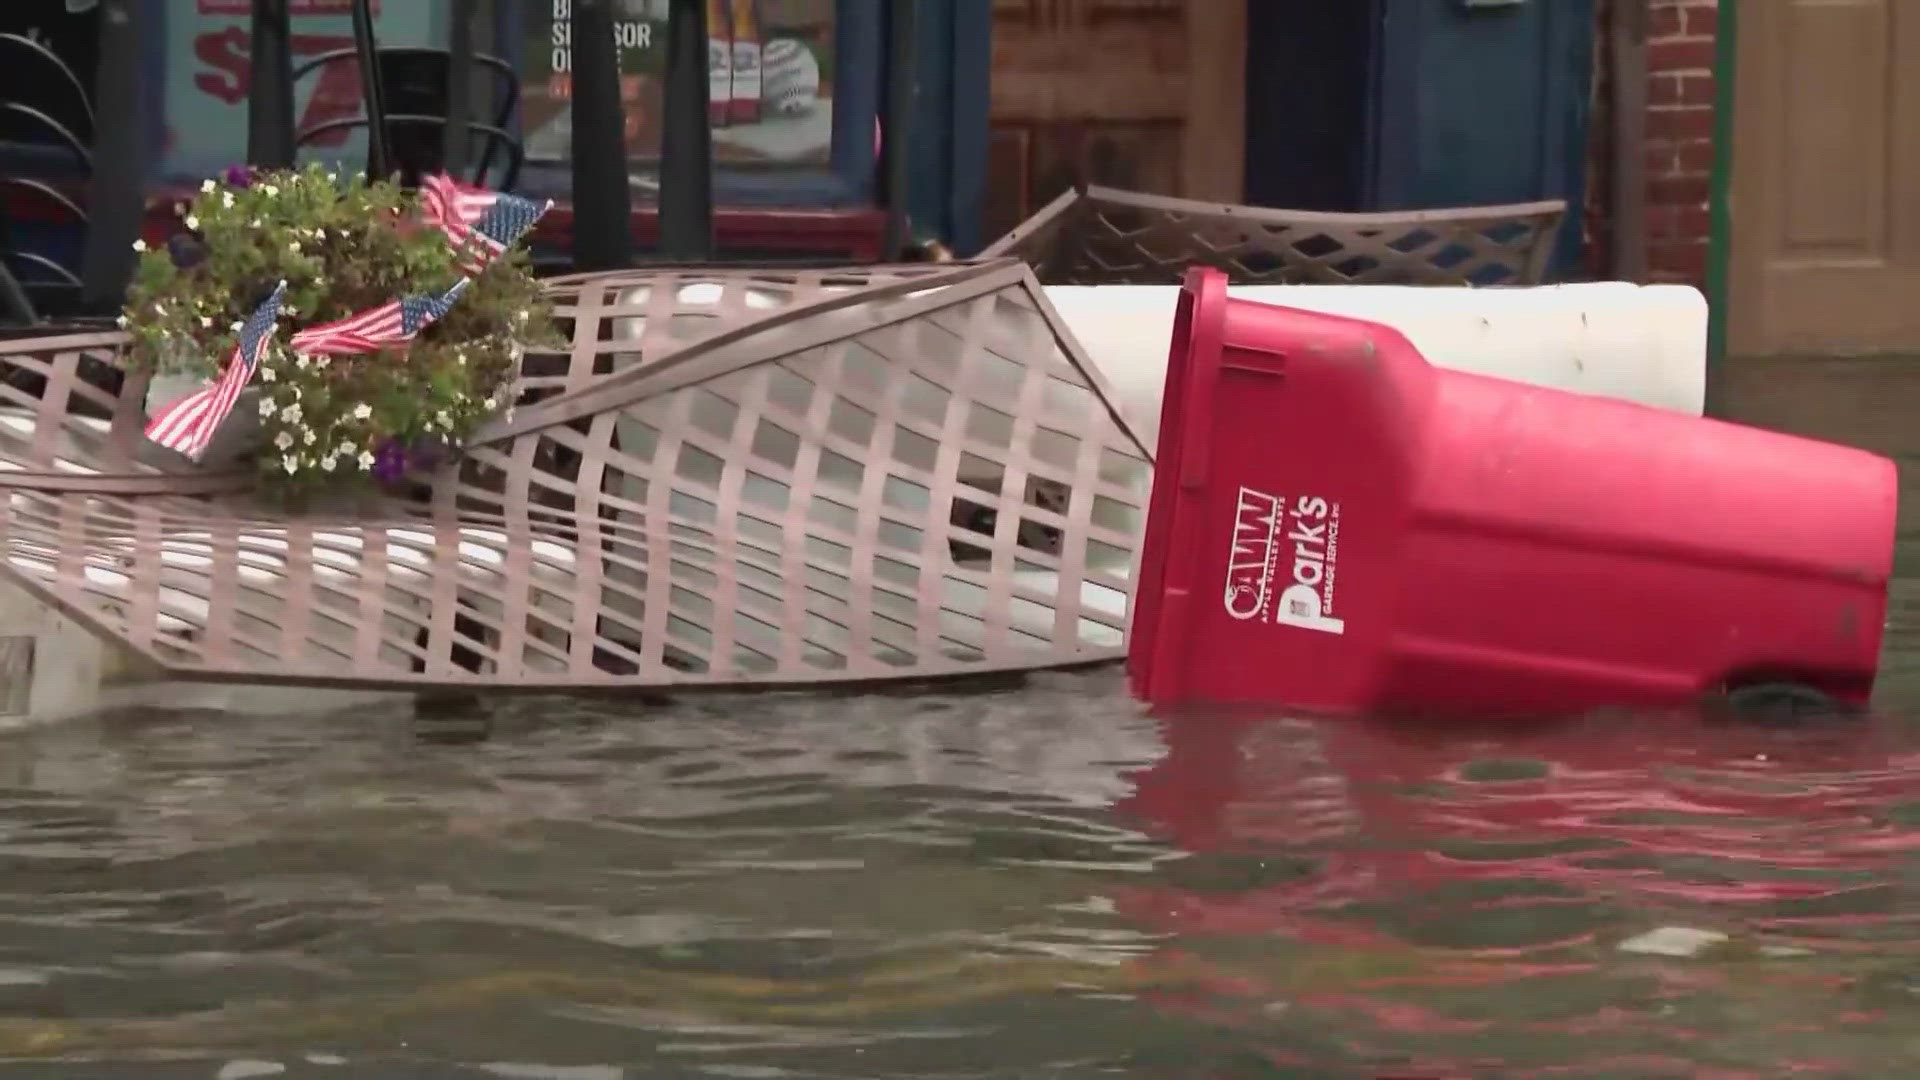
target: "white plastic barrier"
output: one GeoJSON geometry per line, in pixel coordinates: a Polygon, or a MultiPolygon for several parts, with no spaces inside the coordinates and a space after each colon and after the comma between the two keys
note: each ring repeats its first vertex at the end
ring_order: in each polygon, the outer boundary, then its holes
{"type": "MultiPolygon", "coordinates": [[[[1377,321],[1400,330],[1430,361],[1450,368],[1629,401],[1697,415],[1703,412],[1708,306],[1698,290],[1685,286],[1601,282],[1525,288],[1362,286],[1234,286],[1233,297],[1377,321]]],[[[1156,439],[1167,357],[1179,286],[1114,285],[1110,286],[1045,286],[1046,294],[1112,388],[1127,415],[1148,443],[1156,439]]]]}

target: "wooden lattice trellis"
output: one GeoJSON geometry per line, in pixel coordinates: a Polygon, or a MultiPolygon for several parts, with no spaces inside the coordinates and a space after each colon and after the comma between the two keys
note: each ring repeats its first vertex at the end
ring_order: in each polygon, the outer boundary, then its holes
{"type": "Polygon", "coordinates": [[[1451,209],[1358,214],[1297,211],[1200,202],[1096,187],[1068,191],[989,247],[982,258],[1019,257],[1032,265],[1046,285],[1179,284],[1190,265],[1209,265],[1225,271],[1234,284],[1532,285],[1543,280],[1566,205],[1560,201],[1451,209]]]}
{"type": "Polygon", "coordinates": [[[329,685],[565,688],[734,683],[812,684],[1051,666],[1120,657],[1151,465],[1023,264],[993,263],[777,273],[684,268],[565,278],[553,283],[572,350],[526,357],[519,401],[412,498],[385,497],[294,516],[249,500],[245,475],[201,474],[139,442],[144,378],[125,376],[114,333],[0,342],[0,482],[10,499],[0,530],[0,572],[179,677],[329,685]]]}

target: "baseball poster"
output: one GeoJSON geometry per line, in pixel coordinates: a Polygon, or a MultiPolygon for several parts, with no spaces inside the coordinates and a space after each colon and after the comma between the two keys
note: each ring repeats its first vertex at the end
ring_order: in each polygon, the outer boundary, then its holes
{"type": "MultiPolygon", "coordinates": [[[[830,160],[835,0],[707,0],[709,117],[716,160],[729,165],[819,165],[830,160]]],[[[570,158],[572,65],[571,0],[528,0],[521,68],[523,125],[529,161],[564,162],[570,158]]],[[[663,111],[668,0],[615,0],[615,32],[630,158],[641,161],[658,159],[663,111]]]]}

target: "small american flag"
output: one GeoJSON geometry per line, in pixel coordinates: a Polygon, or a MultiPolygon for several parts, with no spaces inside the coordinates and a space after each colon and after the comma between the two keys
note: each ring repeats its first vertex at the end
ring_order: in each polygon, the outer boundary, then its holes
{"type": "Polygon", "coordinates": [[[367,353],[409,342],[424,328],[444,316],[468,285],[468,279],[462,279],[443,294],[409,296],[337,321],[306,328],[293,335],[289,344],[298,354],[349,354],[367,353]]]}
{"type": "Polygon", "coordinates": [[[148,425],[145,434],[155,443],[180,452],[197,461],[205,452],[219,426],[231,411],[241,392],[251,380],[272,337],[286,285],[283,280],[243,325],[235,349],[220,377],[201,389],[165,407],[148,425]]]}
{"type": "Polygon", "coordinates": [[[475,274],[520,239],[553,205],[551,201],[541,204],[513,195],[465,186],[443,173],[423,179],[421,186],[421,197],[426,219],[444,232],[450,241],[469,260],[467,269],[475,274]]]}

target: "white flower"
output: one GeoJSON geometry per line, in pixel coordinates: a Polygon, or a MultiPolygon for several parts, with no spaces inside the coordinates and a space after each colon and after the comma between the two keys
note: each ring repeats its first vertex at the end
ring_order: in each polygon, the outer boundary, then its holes
{"type": "Polygon", "coordinates": [[[449,414],[444,410],[436,412],[435,419],[435,423],[442,427],[449,427],[453,424],[449,414]]]}
{"type": "Polygon", "coordinates": [[[237,334],[243,331],[244,327],[244,322],[235,320],[231,325],[230,330],[237,334]]]}
{"type": "Polygon", "coordinates": [[[333,454],[341,456],[352,456],[355,452],[356,448],[351,442],[343,441],[333,450],[333,454]]]}
{"type": "Polygon", "coordinates": [[[356,460],[362,469],[369,470],[373,467],[376,461],[375,455],[369,451],[362,451],[358,456],[356,460]]]}
{"type": "Polygon", "coordinates": [[[259,403],[259,414],[263,419],[271,416],[277,411],[277,407],[271,399],[262,397],[259,403]]]}
{"type": "Polygon", "coordinates": [[[301,247],[298,241],[294,240],[295,241],[289,241],[288,248],[291,254],[301,254],[301,247]]]}
{"type": "Polygon", "coordinates": [[[297,462],[294,456],[290,455],[284,455],[281,461],[284,471],[290,475],[297,470],[297,462]]]}
{"type": "Polygon", "coordinates": [[[235,197],[231,191],[223,191],[222,196],[223,207],[230,209],[235,206],[235,197]]]}
{"type": "Polygon", "coordinates": [[[306,445],[310,446],[316,442],[317,438],[315,432],[311,429],[306,429],[303,433],[303,441],[306,445]]]}
{"type": "Polygon", "coordinates": [[[129,319],[125,314],[121,314],[116,319],[117,326],[125,330],[129,325],[129,319]]]}
{"type": "Polygon", "coordinates": [[[273,368],[265,366],[262,366],[260,373],[261,379],[266,382],[271,382],[275,381],[277,377],[273,368]]]}
{"type": "Polygon", "coordinates": [[[132,250],[138,253],[145,253],[148,249],[143,239],[137,239],[132,242],[132,250]]]}
{"type": "Polygon", "coordinates": [[[282,430],[275,438],[273,442],[274,446],[281,451],[287,451],[294,445],[294,438],[288,431],[282,430]]]}
{"type": "Polygon", "coordinates": [[[299,421],[301,414],[301,405],[296,402],[287,406],[281,410],[280,419],[285,423],[293,423],[299,421]]]}
{"type": "Polygon", "coordinates": [[[263,194],[269,197],[274,197],[278,195],[279,191],[278,186],[271,184],[263,184],[260,188],[263,194]]]}
{"type": "Polygon", "coordinates": [[[309,368],[312,364],[310,357],[304,354],[299,354],[296,358],[295,362],[297,367],[303,370],[309,368]]]}
{"type": "Polygon", "coordinates": [[[189,212],[184,219],[184,223],[189,230],[198,230],[200,226],[197,217],[189,212]]]}
{"type": "Polygon", "coordinates": [[[337,458],[331,454],[322,459],[321,464],[322,469],[329,472],[334,471],[337,463],[337,458]]]}
{"type": "Polygon", "coordinates": [[[213,319],[209,316],[202,315],[200,319],[200,324],[202,328],[210,328],[213,324],[213,319]]]}
{"type": "Polygon", "coordinates": [[[369,419],[372,414],[371,406],[365,403],[360,403],[354,407],[351,414],[354,419],[363,421],[369,419]]]}
{"type": "Polygon", "coordinates": [[[200,187],[201,193],[211,193],[216,190],[217,185],[215,181],[211,179],[205,179],[200,187]]]}

